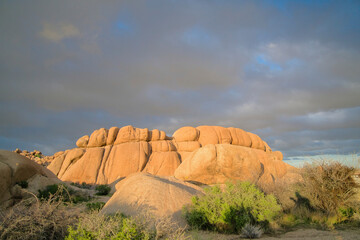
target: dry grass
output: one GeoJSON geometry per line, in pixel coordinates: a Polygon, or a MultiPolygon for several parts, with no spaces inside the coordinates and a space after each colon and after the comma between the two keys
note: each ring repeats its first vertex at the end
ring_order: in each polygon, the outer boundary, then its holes
{"type": "Polygon", "coordinates": [[[19,239],[23,240],[30,239],[64,239],[67,233],[67,229],[69,225],[73,225],[77,220],[80,212],[68,206],[64,206],[61,201],[54,201],[53,196],[46,201],[41,201],[34,195],[35,197],[22,201],[10,209],[5,212],[0,212],[0,239],[19,239]]]}

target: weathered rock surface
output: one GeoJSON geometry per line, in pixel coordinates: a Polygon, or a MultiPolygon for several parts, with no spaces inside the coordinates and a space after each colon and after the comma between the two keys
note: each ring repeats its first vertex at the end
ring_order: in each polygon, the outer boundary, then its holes
{"type": "Polygon", "coordinates": [[[76,143],[77,147],[82,148],[86,148],[88,145],[89,140],[89,136],[87,135],[84,136],[78,139],[76,143]]]}
{"type": "Polygon", "coordinates": [[[286,173],[296,169],[276,158],[276,154],[269,153],[262,150],[227,144],[209,144],[204,147],[199,149],[191,154],[186,160],[184,160],[176,170],[174,174],[175,177],[182,180],[195,182],[203,184],[208,184],[225,183],[230,180],[238,180],[242,181],[246,180],[255,183],[273,185],[278,180],[284,177],[286,173]]]}
{"type": "Polygon", "coordinates": [[[0,150],[0,205],[4,206],[8,206],[12,205],[15,197],[18,197],[20,191],[21,194],[21,187],[15,184],[22,181],[27,181],[29,185],[27,189],[29,191],[33,190],[36,194],[37,189],[41,189],[47,185],[57,183],[61,181],[50,171],[44,167],[25,157],[13,152],[2,150],[0,150]]]}
{"type": "Polygon", "coordinates": [[[83,136],[77,142],[78,148],[66,151],[57,155],[48,168],[63,181],[84,182],[91,184],[108,184],[136,172],[147,172],[155,175],[164,176],[175,176],[184,180],[191,180],[207,184],[223,182],[233,179],[246,180],[272,183],[283,176],[287,171],[286,164],[282,162],[282,152],[275,152],[257,135],[238,128],[227,128],[216,126],[183,127],[174,132],[172,137],[166,136],[165,132],[156,129],[152,130],[136,128],[132,126],[126,126],[121,128],[113,127],[108,130],[104,128],[95,131],[89,136],[83,136]]]}
{"type": "Polygon", "coordinates": [[[105,205],[101,212],[106,214],[110,214],[120,212],[130,216],[138,215],[148,210],[152,215],[158,219],[166,217],[169,217],[180,226],[186,225],[185,219],[182,216],[182,209],[183,205],[191,203],[191,197],[202,193],[202,189],[195,185],[181,181],[173,177],[162,177],[156,176],[146,173],[135,173],[122,180],[116,184],[116,192],[105,205]]]}

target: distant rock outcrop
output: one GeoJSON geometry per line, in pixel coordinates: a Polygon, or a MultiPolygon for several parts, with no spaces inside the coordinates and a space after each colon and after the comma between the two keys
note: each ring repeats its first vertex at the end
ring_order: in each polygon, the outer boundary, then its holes
{"type": "Polygon", "coordinates": [[[32,150],[34,151],[30,152],[26,150],[20,150],[18,147],[17,149],[12,152],[14,152],[26,157],[30,159],[43,166],[48,166],[54,158],[54,156],[46,156],[42,154],[43,153],[37,150],[32,150]]]}
{"type": "Polygon", "coordinates": [[[78,147],[58,154],[48,167],[60,179],[64,181],[81,182],[92,184],[108,184],[136,172],[146,172],[160,176],[175,176],[180,179],[189,180],[206,184],[221,183],[231,179],[248,180],[256,182],[262,182],[273,183],[279,179],[285,177],[287,172],[296,169],[283,162],[281,152],[273,152],[266,142],[256,135],[237,128],[227,128],[216,126],[183,127],[174,132],[172,137],[167,137],[164,131],[135,128],[131,126],[126,126],[121,128],[115,127],[108,129],[103,128],[96,130],[89,136],[85,135],[76,142],[78,147]]]}
{"type": "Polygon", "coordinates": [[[116,184],[116,192],[109,200],[104,207],[101,212],[107,214],[112,214],[120,212],[126,215],[133,216],[146,212],[149,213],[157,219],[168,217],[180,226],[185,226],[186,224],[185,220],[182,216],[182,209],[183,205],[191,203],[192,196],[201,194],[203,192],[201,188],[195,185],[181,181],[173,177],[161,177],[152,175],[148,173],[136,173],[130,175],[116,184]]]}

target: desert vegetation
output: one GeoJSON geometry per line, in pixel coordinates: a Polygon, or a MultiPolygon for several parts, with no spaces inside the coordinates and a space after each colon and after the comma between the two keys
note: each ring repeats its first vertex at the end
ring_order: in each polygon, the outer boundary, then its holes
{"type": "Polygon", "coordinates": [[[338,162],[328,161],[323,161],[305,165],[302,170],[303,181],[293,186],[295,190],[294,196],[289,198],[295,203],[292,208],[285,210],[280,220],[280,224],[286,227],[293,226],[300,224],[308,224],[318,226],[324,228],[334,228],[340,224],[351,224],[360,225],[360,206],[359,185],[353,177],[356,169],[353,167],[345,166],[338,162]]]}
{"type": "MultiPolygon", "coordinates": [[[[266,190],[248,182],[230,182],[225,185],[216,185],[204,188],[204,195],[194,196],[191,204],[184,206],[183,214],[190,228],[180,228],[169,219],[156,219],[148,213],[133,217],[127,217],[120,213],[111,215],[104,215],[99,213],[105,203],[95,201],[88,195],[61,184],[49,185],[37,195],[33,194],[28,198],[21,201],[13,207],[0,213],[0,239],[147,239],[199,239],[200,230],[222,234],[235,234],[244,238],[258,238],[264,234],[275,234],[294,229],[298,227],[330,229],[360,226],[359,184],[353,178],[356,168],[345,166],[337,162],[325,161],[306,165],[300,170],[304,181],[286,186],[266,190]]],[[[85,191],[96,191],[95,195],[107,195],[111,189],[108,185],[90,186],[83,184],[79,184],[85,191]]],[[[26,190],[25,182],[17,183],[26,190]]]]}
{"type": "Polygon", "coordinates": [[[211,230],[228,233],[240,233],[243,227],[247,224],[255,224],[267,227],[269,222],[273,221],[275,216],[280,212],[281,208],[273,195],[266,195],[262,192],[254,185],[248,182],[238,182],[234,184],[230,183],[226,184],[224,191],[218,186],[210,187],[205,189],[205,194],[201,196],[196,196],[192,198],[192,205],[184,207],[185,216],[190,226],[200,229],[211,230]]]}

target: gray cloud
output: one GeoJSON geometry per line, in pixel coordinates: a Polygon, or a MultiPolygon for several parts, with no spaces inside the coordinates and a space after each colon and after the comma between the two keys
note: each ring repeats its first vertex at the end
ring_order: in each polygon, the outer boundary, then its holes
{"type": "Polygon", "coordinates": [[[2,115],[0,122],[0,147],[8,149],[37,147],[49,154],[73,146],[77,138],[97,128],[131,124],[138,127],[159,128],[166,130],[170,136],[176,128],[186,125],[214,125],[233,126],[256,132],[274,148],[283,151],[286,157],[333,153],[337,149],[342,153],[358,151],[360,122],[359,42],[360,38],[358,2],[322,1],[309,2],[293,1],[109,1],[105,4],[94,1],[29,2],[3,1],[0,5],[0,105],[2,115]]]}

